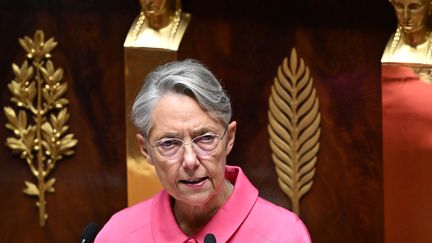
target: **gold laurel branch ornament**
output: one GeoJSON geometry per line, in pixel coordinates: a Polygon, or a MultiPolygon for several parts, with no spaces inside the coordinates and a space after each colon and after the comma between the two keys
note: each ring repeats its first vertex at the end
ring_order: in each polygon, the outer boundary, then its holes
{"type": "Polygon", "coordinates": [[[7,85],[12,95],[11,102],[17,106],[15,110],[11,107],[5,107],[4,112],[8,122],[5,127],[12,130],[14,135],[6,139],[6,146],[19,155],[27,164],[36,179],[35,183],[26,180],[24,193],[38,198],[36,204],[39,210],[39,223],[43,228],[48,216],[46,212],[46,193],[55,193],[54,185],[57,179],[48,177],[55,168],[56,164],[65,156],[74,154],[73,148],[78,142],[71,133],[67,133],[69,128],[67,124],[69,116],[66,106],[69,103],[67,99],[62,97],[67,90],[67,83],[61,82],[63,75],[63,68],[54,68],[50,52],[58,45],[54,38],[45,41],[43,31],[37,29],[32,40],[27,36],[19,39],[19,43],[27,53],[27,58],[20,67],[13,62],[12,67],[15,78],[7,85]]]}
{"type": "Polygon", "coordinates": [[[290,198],[293,212],[300,216],[300,199],[311,189],[315,172],[315,167],[317,160],[317,153],[319,149],[320,125],[320,121],[319,104],[311,75],[307,66],[305,66],[303,59],[299,60],[296,50],[293,48],[291,52],[290,59],[285,58],[282,65],[278,69],[277,75],[272,86],[269,101],[269,109],[268,116],[269,120],[268,129],[270,137],[270,145],[272,152],[272,159],[276,166],[276,170],[278,177],[278,183],[285,194],[290,198]]]}

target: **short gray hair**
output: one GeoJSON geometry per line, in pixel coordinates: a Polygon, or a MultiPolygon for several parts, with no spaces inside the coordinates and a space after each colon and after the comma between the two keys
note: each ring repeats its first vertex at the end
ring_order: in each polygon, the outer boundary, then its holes
{"type": "Polygon", "coordinates": [[[160,66],[146,76],[143,86],[137,96],[132,107],[131,117],[132,121],[142,135],[148,137],[152,125],[152,117],[153,111],[163,96],[170,92],[187,95],[195,99],[202,108],[207,111],[224,125],[227,126],[231,119],[232,111],[229,97],[224,90],[219,82],[215,77],[204,65],[193,59],[188,59],[181,61],[175,61],[160,66]]]}

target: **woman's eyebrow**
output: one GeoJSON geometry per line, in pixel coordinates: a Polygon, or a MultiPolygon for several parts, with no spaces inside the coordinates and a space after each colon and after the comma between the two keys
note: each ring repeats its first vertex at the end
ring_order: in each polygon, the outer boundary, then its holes
{"type": "MultiPolygon", "coordinates": [[[[184,139],[185,136],[186,135],[180,132],[170,131],[166,131],[168,132],[162,132],[155,136],[155,141],[157,141],[164,138],[175,138],[184,139]]],[[[191,138],[202,135],[206,133],[211,132],[216,133],[217,129],[214,127],[208,126],[206,127],[202,127],[194,129],[196,130],[191,130],[189,134],[191,138]]]]}
{"type": "Polygon", "coordinates": [[[181,134],[177,132],[165,132],[163,133],[158,134],[160,135],[155,136],[155,140],[157,141],[161,139],[168,138],[181,138],[181,134]]]}
{"type": "Polygon", "coordinates": [[[206,133],[211,132],[215,133],[215,131],[216,129],[212,127],[203,127],[196,130],[192,131],[191,132],[191,137],[194,137],[202,135],[206,133]]]}

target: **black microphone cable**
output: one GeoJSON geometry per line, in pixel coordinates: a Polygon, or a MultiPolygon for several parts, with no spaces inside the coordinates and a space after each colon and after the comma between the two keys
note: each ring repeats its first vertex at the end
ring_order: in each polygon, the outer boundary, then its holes
{"type": "Polygon", "coordinates": [[[93,242],[93,241],[98,233],[100,229],[99,230],[99,226],[95,223],[91,223],[87,225],[83,231],[81,237],[81,243],[88,243],[93,242]]]}

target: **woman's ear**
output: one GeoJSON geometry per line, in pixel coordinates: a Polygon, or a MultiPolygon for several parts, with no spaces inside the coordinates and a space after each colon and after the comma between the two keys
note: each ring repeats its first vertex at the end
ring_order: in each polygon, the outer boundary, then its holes
{"type": "Polygon", "coordinates": [[[233,147],[235,139],[236,128],[237,124],[236,121],[234,121],[230,123],[227,128],[228,141],[227,145],[226,154],[227,155],[229,154],[233,147]]]}
{"type": "Polygon", "coordinates": [[[140,150],[141,153],[150,164],[153,165],[152,159],[147,150],[145,138],[141,134],[137,133],[136,136],[137,140],[140,150]]]}

